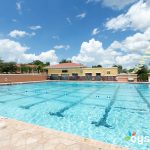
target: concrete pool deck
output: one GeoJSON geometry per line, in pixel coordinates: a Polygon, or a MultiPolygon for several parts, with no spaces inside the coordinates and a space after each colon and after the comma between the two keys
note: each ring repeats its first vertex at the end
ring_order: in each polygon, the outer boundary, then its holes
{"type": "Polygon", "coordinates": [[[121,147],[108,144],[94,140],[81,137],[54,130],[26,123],[12,119],[0,117],[0,149],[3,150],[127,150],[127,148],[123,148],[121,147]]]}

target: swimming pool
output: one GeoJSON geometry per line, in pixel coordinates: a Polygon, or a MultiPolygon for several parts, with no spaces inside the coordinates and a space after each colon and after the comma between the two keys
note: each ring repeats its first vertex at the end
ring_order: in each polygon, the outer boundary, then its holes
{"type": "Polygon", "coordinates": [[[0,115],[3,116],[16,119],[46,127],[55,129],[82,136],[117,145],[128,147],[133,149],[142,150],[146,150],[150,149],[150,140],[148,136],[150,136],[150,84],[141,84],[109,83],[87,82],[42,82],[44,83],[21,84],[0,86],[0,115]],[[140,138],[142,142],[138,142],[140,138]],[[130,138],[134,136],[134,139],[130,138]],[[142,141],[143,136],[143,143],[142,141]]]}

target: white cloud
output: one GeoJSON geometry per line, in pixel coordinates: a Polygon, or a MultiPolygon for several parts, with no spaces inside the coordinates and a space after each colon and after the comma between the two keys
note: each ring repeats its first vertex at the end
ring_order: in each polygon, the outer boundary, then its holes
{"type": "Polygon", "coordinates": [[[85,13],[78,14],[76,17],[80,19],[82,19],[86,17],[86,13],[84,12],[85,13]]]}
{"type": "Polygon", "coordinates": [[[26,31],[14,30],[10,32],[9,35],[10,37],[15,38],[22,38],[26,36],[35,36],[37,34],[33,32],[31,33],[27,33],[26,31]]]}
{"type": "Polygon", "coordinates": [[[150,36],[147,35],[150,35],[150,28],[149,28],[143,33],[137,33],[131,36],[129,36],[121,42],[115,41],[111,44],[109,48],[114,49],[119,49],[123,51],[124,52],[128,53],[132,53],[143,54],[145,50],[149,50],[150,52],[150,36]]]}
{"type": "Polygon", "coordinates": [[[92,32],[92,35],[96,35],[99,34],[100,31],[99,28],[94,28],[92,32]]]}
{"type": "Polygon", "coordinates": [[[103,1],[101,0],[86,0],[86,3],[89,3],[94,2],[95,3],[103,1]]]}
{"type": "Polygon", "coordinates": [[[122,9],[127,6],[134,3],[135,2],[139,0],[87,0],[86,3],[88,3],[95,2],[93,3],[101,2],[104,6],[109,7],[113,9],[120,9],[118,10],[122,9]]]}
{"type": "Polygon", "coordinates": [[[23,13],[22,12],[22,1],[18,1],[17,3],[16,1],[16,8],[19,14],[23,13]]]}
{"type": "MultiPolygon", "coordinates": [[[[118,64],[128,68],[130,67],[134,67],[136,64],[140,63],[141,58],[144,56],[144,52],[147,51],[149,51],[150,53],[150,35],[150,28],[143,33],[137,33],[132,36],[127,37],[127,38],[120,42],[118,41],[114,41],[108,48],[104,49],[101,42],[94,39],[89,40],[89,42],[83,42],[81,46],[79,54],[76,54],[78,55],[72,57],[72,61],[80,63],[82,63],[89,66],[94,65],[100,64],[107,67],[110,66],[112,66],[114,64],[118,64]]],[[[146,59],[145,57],[145,61],[146,63],[146,59]]]]}
{"type": "Polygon", "coordinates": [[[63,49],[68,50],[70,47],[70,45],[56,45],[55,44],[54,49],[63,49]]]}
{"type": "Polygon", "coordinates": [[[131,4],[132,4],[138,0],[103,0],[103,5],[108,6],[106,7],[110,7],[114,9],[122,9],[127,6],[131,4]]]}
{"type": "Polygon", "coordinates": [[[89,40],[89,42],[83,42],[81,46],[79,54],[77,56],[73,56],[72,59],[72,61],[80,63],[82,63],[89,66],[94,65],[100,64],[104,66],[108,66],[112,65],[115,61],[115,57],[121,55],[119,52],[114,51],[110,49],[106,50],[104,49],[101,42],[99,41],[94,40],[96,39],[93,39],[89,40]]]}
{"type": "Polygon", "coordinates": [[[69,24],[71,25],[72,23],[71,19],[68,17],[66,19],[69,24]]]}
{"type": "Polygon", "coordinates": [[[125,54],[127,55],[117,56],[116,59],[117,64],[120,64],[127,67],[127,68],[131,66],[133,67],[137,64],[138,64],[141,57],[141,55],[137,54],[125,54]]]}
{"type": "Polygon", "coordinates": [[[141,0],[132,6],[130,8],[127,13],[119,15],[118,17],[113,18],[108,21],[107,21],[106,25],[107,29],[120,30],[118,29],[125,30],[128,28],[135,30],[145,31],[149,26],[150,28],[150,4],[147,3],[149,2],[143,2],[145,1],[141,0]]]}
{"type": "Polygon", "coordinates": [[[29,28],[32,30],[37,30],[43,28],[39,25],[35,26],[30,26],[29,28]]]}
{"type": "Polygon", "coordinates": [[[1,39],[0,42],[0,53],[1,59],[3,59],[5,61],[15,61],[19,63],[27,63],[31,62],[35,60],[40,60],[44,62],[51,62],[51,64],[54,64],[58,62],[58,57],[56,55],[55,50],[50,50],[43,52],[38,55],[29,53],[27,53],[27,51],[29,48],[25,46],[23,46],[18,42],[13,41],[9,39],[1,39]]]}

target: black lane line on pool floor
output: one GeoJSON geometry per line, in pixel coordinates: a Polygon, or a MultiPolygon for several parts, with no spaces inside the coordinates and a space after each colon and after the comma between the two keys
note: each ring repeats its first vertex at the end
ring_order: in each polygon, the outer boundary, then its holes
{"type": "MultiPolygon", "coordinates": [[[[39,95],[42,93],[43,94],[44,93],[53,92],[55,91],[51,89],[45,90],[42,89],[44,88],[39,88],[32,90],[26,89],[23,91],[19,92],[15,92],[12,90],[4,90],[3,92],[7,94],[8,95],[9,94],[10,95],[14,95],[18,94],[19,95],[28,97],[29,96],[34,96],[35,94],[35,93],[39,95]],[[25,95],[28,93],[32,93],[32,95],[25,95]]],[[[5,95],[0,95],[3,96],[7,96],[5,95]]],[[[58,90],[60,90],[59,88],[58,90]]]]}
{"type": "MultiPolygon", "coordinates": [[[[29,98],[34,96],[33,95],[27,96],[28,95],[19,94],[19,96],[23,96],[22,97],[14,99],[2,101],[0,101],[0,103],[4,103],[3,104],[14,101],[21,100],[25,98],[29,98]]],[[[36,96],[40,95],[42,94],[38,94],[36,96]]]]}
{"type": "MultiPolygon", "coordinates": [[[[30,109],[32,107],[40,104],[43,103],[50,101],[55,101],[57,99],[63,96],[65,96],[65,93],[64,95],[60,95],[56,97],[54,97],[50,99],[45,98],[41,98],[42,99],[44,100],[38,102],[27,105],[23,106],[19,106],[20,108],[25,109],[30,109]],[[55,100],[53,100],[54,98],[55,100]]],[[[40,98],[39,96],[34,98],[40,98]]],[[[62,100],[62,102],[63,102],[63,101],[62,100]]]]}
{"type": "MultiPolygon", "coordinates": [[[[25,109],[30,109],[32,107],[40,104],[43,103],[50,101],[57,101],[59,100],[56,100],[57,99],[63,96],[65,96],[65,93],[64,95],[60,95],[56,97],[54,97],[50,99],[45,98],[41,98],[42,99],[44,100],[34,103],[24,106],[19,106],[20,108],[25,109]],[[55,100],[53,100],[54,98],[55,100]]],[[[40,97],[34,97],[36,98],[40,98],[40,97]]],[[[59,101],[60,102],[63,102],[63,101],[59,101]]],[[[64,101],[65,102],[66,104],[66,101],[64,101]]]]}
{"type": "Polygon", "coordinates": [[[143,109],[130,108],[124,107],[114,107],[115,109],[124,110],[134,111],[137,112],[137,113],[142,111],[143,112],[147,112],[147,110],[143,109]]]}
{"type": "MultiPolygon", "coordinates": [[[[60,95],[56,97],[53,97],[53,99],[49,99],[40,97],[37,97],[38,98],[45,99],[39,102],[35,103],[34,103],[24,106],[20,106],[20,108],[25,109],[30,109],[32,107],[40,104],[43,103],[50,101],[56,101],[63,102],[67,103],[65,102],[70,103],[72,102],[62,101],[61,99],[60,101],[56,99],[63,97],[63,96],[67,96],[69,94],[74,93],[74,91],[70,92],[67,93],[67,90],[66,93],[67,94],[60,95]],[[56,100],[53,100],[54,99],[56,100]]],[[[69,87],[66,89],[65,90],[69,89],[71,88],[69,87]]],[[[83,90],[81,88],[79,90],[83,90]]],[[[77,87],[76,90],[78,90],[78,89],[77,87]]],[[[60,92],[59,90],[58,92],[60,92]]],[[[37,96],[33,96],[35,97],[37,96]]],[[[63,90],[63,91],[64,91],[64,90],[63,90]]]]}
{"type": "MultiPolygon", "coordinates": [[[[19,93],[12,93],[9,91],[5,91],[5,93],[7,93],[9,95],[14,95],[18,94],[19,96],[23,96],[22,97],[15,99],[8,100],[2,101],[4,100],[0,101],[0,103],[6,103],[14,101],[19,100],[23,98],[32,97],[34,96],[34,94],[32,95],[26,95],[21,93],[24,93],[33,92],[37,93],[37,90],[34,90],[30,91],[26,90],[24,91],[23,91],[19,93]]],[[[41,93],[40,93],[35,96],[41,95],[41,93]]],[[[5,96],[7,95],[2,95],[5,96]]],[[[38,88],[38,90],[39,90],[39,89],[38,88]]]]}
{"type": "MultiPolygon", "coordinates": [[[[87,98],[93,94],[94,94],[95,91],[97,91],[97,89],[91,92],[87,95],[81,99],[81,100],[71,104],[72,105],[67,106],[63,108],[59,111],[54,113],[53,112],[49,112],[50,115],[60,117],[64,117],[63,113],[67,110],[79,104],[85,100],[87,98]]],[[[105,86],[98,88],[100,89],[105,88],[103,87],[105,86]]]]}
{"type": "Polygon", "coordinates": [[[150,103],[148,101],[143,95],[137,87],[135,87],[136,90],[140,96],[147,105],[147,106],[150,111],[150,103]]]}
{"type": "MultiPolygon", "coordinates": [[[[24,106],[20,106],[20,108],[26,109],[30,109],[32,107],[40,104],[43,103],[50,101],[55,101],[52,99],[56,99],[54,100],[59,101],[57,99],[61,97],[65,96],[69,94],[74,93],[74,91],[70,92],[69,92],[65,94],[57,96],[58,97],[54,97],[50,99],[39,97],[36,98],[38,98],[45,99],[39,102],[34,103],[24,106]]],[[[37,96],[33,96],[35,97],[37,96]]],[[[63,102],[62,100],[61,102],[63,102]]],[[[69,87],[69,89],[70,89],[70,88],[69,87]]]]}
{"type": "Polygon", "coordinates": [[[118,86],[115,91],[113,96],[108,106],[106,107],[105,112],[105,113],[102,118],[101,117],[99,121],[94,121],[90,124],[94,124],[96,127],[103,126],[108,128],[112,128],[112,126],[107,123],[107,119],[109,115],[110,110],[111,112],[112,107],[114,104],[115,103],[117,94],[120,87],[121,86],[118,86]]]}

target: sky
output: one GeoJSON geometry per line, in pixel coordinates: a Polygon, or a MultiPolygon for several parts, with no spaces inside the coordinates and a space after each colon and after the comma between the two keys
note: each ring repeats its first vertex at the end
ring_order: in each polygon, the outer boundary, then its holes
{"type": "Polygon", "coordinates": [[[7,61],[15,61],[18,63],[28,63],[36,60],[40,60],[44,62],[49,62],[54,65],[63,59],[68,59],[74,62],[83,64],[89,66],[100,64],[105,67],[109,67],[115,64],[128,68],[133,67],[137,64],[142,63],[148,64],[150,59],[150,0],[0,0],[0,59],[7,61]]]}

